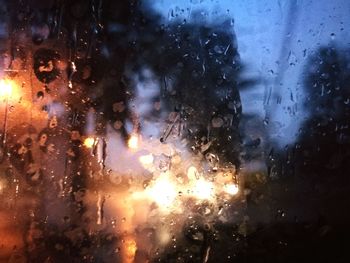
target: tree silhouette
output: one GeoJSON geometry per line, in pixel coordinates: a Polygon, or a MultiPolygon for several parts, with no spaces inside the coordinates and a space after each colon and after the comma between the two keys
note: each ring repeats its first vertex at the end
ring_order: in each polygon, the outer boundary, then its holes
{"type": "Polygon", "coordinates": [[[348,52],[339,50],[331,46],[319,48],[311,58],[306,68],[307,72],[304,91],[306,96],[305,109],[309,112],[310,116],[303,124],[297,145],[296,152],[296,165],[303,171],[321,175],[338,174],[343,174],[350,170],[347,161],[349,157],[350,149],[350,133],[349,126],[350,122],[349,118],[350,106],[349,102],[350,94],[349,82],[350,78],[348,52]]]}

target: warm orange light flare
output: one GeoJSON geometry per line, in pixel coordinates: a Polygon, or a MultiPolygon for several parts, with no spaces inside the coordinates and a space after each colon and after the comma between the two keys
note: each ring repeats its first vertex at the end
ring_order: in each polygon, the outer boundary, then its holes
{"type": "Polygon", "coordinates": [[[150,187],[148,190],[148,196],[157,203],[160,207],[161,208],[167,208],[172,205],[175,200],[177,196],[176,185],[169,179],[169,175],[166,173],[159,176],[150,187]]]}
{"type": "Polygon", "coordinates": [[[137,248],[137,245],[134,239],[129,238],[125,240],[125,254],[128,262],[133,262],[137,248]]]}
{"type": "Polygon", "coordinates": [[[0,99],[9,99],[13,93],[13,88],[14,84],[11,80],[3,79],[1,80],[0,81],[0,99]]]}
{"type": "Polygon", "coordinates": [[[129,138],[128,143],[128,147],[131,149],[137,149],[139,144],[139,138],[137,134],[134,134],[129,138]]]}
{"type": "Polygon", "coordinates": [[[95,144],[95,138],[91,137],[89,137],[85,139],[83,145],[84,143],[84,146],[88,148],[92,148],[95,144]]]}

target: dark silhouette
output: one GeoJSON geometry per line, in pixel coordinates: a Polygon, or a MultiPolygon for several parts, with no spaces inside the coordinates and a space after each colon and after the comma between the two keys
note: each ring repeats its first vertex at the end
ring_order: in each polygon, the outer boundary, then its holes
{"type": "Polygon", "coordinates": [[[328,177],[331,175],[338,180],[345,177],[349,173],[350,147],[350,91],[349,82],[350,78],[349,65],[349,52],[345,51],[337,50],[335,46],[321,48],[311,57],[306,69],[305,89],[304,91],[306,96],[305,107],[309,114],[309,117],[302,126],[295,153],[296,169],[311,176],[322,177],[328,177]]]}

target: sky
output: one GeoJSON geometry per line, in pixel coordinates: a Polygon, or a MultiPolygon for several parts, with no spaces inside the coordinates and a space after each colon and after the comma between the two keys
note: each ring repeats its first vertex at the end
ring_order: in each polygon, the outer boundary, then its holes
{"type": "Polygon", "coordinates": [[[163,16],[165,23],[171,23],[177,18],[185,19],[191,24],[191,14],[197,10],[202,11],[206,21],[213,24],[224,17],[232,19],[238,44],[238,49],[242,63],[247,66],[243,76],[247,77],[259,78],[261,82],[253,88],[241,93],[244,114],[257,114],[263,118],[269,117],[269,132],[281,147],[294,142],[300,126],[308,115],[303,108],[303,73],[308,58],[318,47],[332,45],[342,48],[349,48],[350,42],[350,0],[313,0],[296,1],[270,0],[264,1],[258,0],[153,0],[147,3],[163,16]]]}

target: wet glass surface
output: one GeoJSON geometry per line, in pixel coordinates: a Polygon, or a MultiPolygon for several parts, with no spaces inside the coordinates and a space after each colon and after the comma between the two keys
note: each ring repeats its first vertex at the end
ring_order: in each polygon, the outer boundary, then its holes
{"type": "Polygon", "coordinates": [[[160,0],[0,0],[0,262],[137,262],[349,262],[350,256],[347,248],[350,231],[348,206],[349,202],[350,120],[350,53],[349,48],[350,2],[343,0],[300,1],[160,0]]]}

